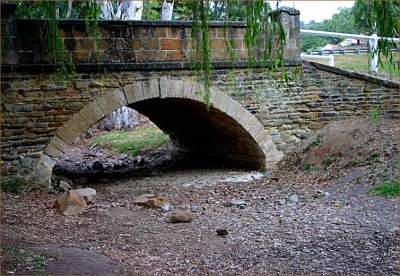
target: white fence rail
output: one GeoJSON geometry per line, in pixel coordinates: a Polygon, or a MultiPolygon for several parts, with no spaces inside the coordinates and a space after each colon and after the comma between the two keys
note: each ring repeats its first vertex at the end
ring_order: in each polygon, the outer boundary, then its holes
{"type": "MultiPolygon", "coordinates": [[[[346,38],[365,39],[369,40],[370,50],[372,53],[376,53],[378,49],[378,40],[384,39],[395,43],[400,43],[400,39],[398,38],[379,37],[375,34],[370,35],[372,36],[361,35],[342,33],[331,32],[319,31],[312,30],[300,29],[300,33],[302,34],[318,36],[336,37],[341,38],[346,38]]],[[[370,70],[373,71],[377,72],[378,70],[378,55],[374,54],[372,55],[371,56],[371,66],[370,70]]]]}

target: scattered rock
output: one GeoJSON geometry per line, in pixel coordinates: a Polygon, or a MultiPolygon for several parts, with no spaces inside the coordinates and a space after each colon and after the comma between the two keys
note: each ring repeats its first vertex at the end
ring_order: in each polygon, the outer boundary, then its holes
{"type": "Polygon", "coordinates": [[[212,197],[210,197],[206,199],[206,203],[211,204],[215,203],[215,199],[212,197]]]}
{"type": "Polygon", "coordinates": [[[201,210],[201,206],[199,205],[192,205],[191,208],[192,213],[193,212],[197,212],[201,210]]]}
{"type": "Polygon", "coordinates": [[[76,215],[80,214],[84,212],[87,206],[83,197],[83,196],[78,193],[74,190],[69,190],[60,196],[55,203],[55,208],[62,213],[62,214],[67,216],[72,215],[76,215]]]}
{"type": "Polygon", "coordinates": [[[92,169],[98,171],[98,170],[102,170],[104,169],[104,165],[100,162],[99,161],[95,161],[94,163],[93,161],[92,169]]]}
{"type": "Polygon", "coordinates": [[[129,157],[128,154],[124,153],[120,154],[119,158],[121,159],[125,159],[129,157]]]}
{"type": "Polygon", "coordinates": [[[143,166],[147,164],[147,161],[143,158],[140,156],[138,156],[133,162],[133,164],[139,166],[143,166]]]}
{"type": "Polygon", "coordinates": [[[191,221],[192,221],[192,215],[190,211],[174,211],[170,213],[167,219],[169,222],[174,223],[187,223],[191,221]]]}
{"type": "Polygon", "coordinates": [[[397,235],[399,233],[400,229],[399,227],[392,227],[394,228],[390,228],[389,231],[391,233],[393,233],[397,235]]]}
{"type": "Polygon", "coordinates": [[[239,200],[233,199],[227,203],[226,204],[227,207],[234,206],[238,207],[239,208],[243,208],[248,204],[243,200],[239,200]]]}
{"type": "Polygon", "coordinates": [[[328,197],[331,195],[327,192],[321,190],[317,190],[317,191],[313,196],[313,198],[328,197]]]}
{"type": "Polygon", "coordinates": [[[225,229],[221,228],[216,230],[218,236],[226,237],[224,236],[228,235],[228,231],[225,229]]]}
{"type": "Polygon", "coordinates": [[[269,175],[268,179],[274,181],[278,182],[279,181],[279,177],[277,176],[272,176],[274,175],[270,176],[269,175]]]}
{"type": "Polygon", "coordinates": [[[93,133],[90,129],[86,131],[85,130],[84,138],[87,139],[91,138],[95,135],[93,133]]]}
{"type": "Polygon", "coordinates": [[[160,197],[154,194],[143,194],[138,197],[134,199],[133,204],[139,205],[140,206],[144,206],[150,208],[156,208],[163,209],[163,206],[165,206],[169,203],[167,199],[163,197],[160,197]]]}
{"type": "Polygon", "coordinates": [[[278,205],[285,205],[286,204],[286,200],[285,199],[281,199],[277,201],[278,205]]]}
{"type": "Polygon", "coordinates": [[[167,203],[161,206],[162,211],[167,212],[171,211],[172,210],[172,206],[171,204],[167,202],[167,203]]]}
{"type": "Polygon", "coordinates": [[[65,191],[71,190],[73,188],[65,181],[60,181],[59,186],[59,187],[65,191]]]}
{"type": "Polygon", "coordinates": [[[72,191],[74,191],[81,195],[84,199],[87,204],[95,204],[96,202],[96,190],[95,190],[91,188],[86,188],[82,189],[76,189],[72,191]]]}
{"type": "Polygon", "coordinates": [[[112,168],[114,170],[118,170],[122,168],[122,165],[119,163],[115,163],[112,168]]]}
{"type": "Polygon", "coordinates": [[[289,201],[294,203],[298,203],[299,202],[299,198],[295,193],[294,195],[290,196],[289,201]]]}
{"type": "Polygon", "coordinates": [[[88,181],[87,177],[79,177],[81,178],[77,178],[73,181],[78,185],[84,185],[88,183],[88,181]]]}

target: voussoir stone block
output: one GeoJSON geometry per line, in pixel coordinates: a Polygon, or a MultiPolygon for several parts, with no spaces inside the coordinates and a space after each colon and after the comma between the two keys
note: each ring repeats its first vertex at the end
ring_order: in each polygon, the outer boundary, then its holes
{"type": "Polygon", "coordinates": [[[256,122],[252,128],[251,128],[249,132],[250,134],[253,138],[257,136],[260,132],[264,131],[264,127],[258,122],[256,122]]]}
{"type": "Polygon", "coordinates": [[[160,87],[158,79],[152,79],[150,80],[141,82],[142,89],[143,91],[143,95],[144,99],[157,98],[161,97],[160,96],[160,87]]]}
{"type": "Polygon", "coordinates": [[[78,127],[75,122],[71,119],[66,123],[62,126],[71,134],[71,137],[74,137],[76,139],[82,132],[78,127]]]}
{"type": "Polygon", "coordinates": [[[93,115],[95,117],[96,121],[102,119],[106,114],[103,113],[97,101],[92,101],[89,105],[88,107],[90,111],[93,115]]]}
{"type": "Polygon", "coordinates": [[[215,97],[214,98],[212,103],[213,107],[217,109],[221,109],[222,105],[223,107],[224,101],[226,97],[224,94],[220,93],[216,93],[215,97]]]}
{"type": "Polygon", "coordinates": [[[225,95],[223,96],[225,96],[225,100],[224,100],[220,109],[222,112],[227,113],[227,112],[230,107],[230,106],[234,106],[236,102],[232,99],[225,95]]]}
{"type": "Polygon", "coordinates": [[[244,108],[240,106],[237,102],[233,101],[234,102],[230,104],[226,112],[226,114],[227,114],[231,117],[233,117],[235,113],[239,112],[238,109],[244,109],[244,108]]]}
{"type": "Polygon", "coordinates": [[[125,95],[121,89],[116,89],[112,92],[108,93],[106,97],[110,107],[112,111],[123,106],[125,106],[127,105],[127,101],[126,100],[125,95]]]}
{"type": "Polygon", "coordinates": [[[249,119],[243,126],[248,132],[252,129],[255,124],[258,123],[257,119],[253,116],[251,115],[249,119]]]}
{"type": "Polygon", "coordinates": [[[170,80],[169,82],[169,86],[168,97],[176,98],[180,97],[183,93],[183,82],[180,80],[170,80]]]}
{"type": "Polygon", "coordinates": [[[66,142],[56,135],[51,139],[50,144],[52,145],[64,153],[69,147],[69,146],[66,142]]]}
{"type": "Polygon", "coordinates": [[[112,110],[112,109],[109,104],[107,100],[107,97],[105,96],[103,96],[95,99],[100,107],[104,114],[109,114],[112,110]]]}
{"type": "Polygon", "coordinates": [[[91,125],[80,113],[75,113],[72,118],[72,120],[81,131],[79,132],[81,133],[87,130],[91,125]]]}
{"type": "Polygon", "coordinates": [[[245,125],[249,120],[252,116],[252,114],[246,110],[239,119],[238,122],[243,127],[245,128],[245,125]]]}
{"type": "Polygon", "coordinates": [[[271,139],[268,135],[264,128],[261,131],[256,134],[254,138],[256,142],[257,143],[259,144],[262,140],[267,139],[271,139]]]}
{"type": "Polygon", "coordinates": [[[161,77],[163,78],[159,78],[160,94],[160,98],[166,98],[168,96],[169,86],[169,82],[167,78],[165,77],[161,77]]]}
{"type": "Polygon", "coordinates": [[[183,97],[186,98],[190,98],[192,91],[193,87],[192,83],[188,82],[185,82],[183,86],[183,97]]]}
{"type": "Polygon", "coordinates": [[[142,86],[141,82],[136,82],[134,83],[125,85],[123,88],[128,104],[134,103],[135,102],[140,101],[144,99],[143,93],[142,86]]]}
{"type": "Polygon", "coordinates": [[[190,99],[201,102],[204,102],[204,95],[205,91],[204,90],[204,86],[200,84],[196,83],[193,83],[191,92],[190,99]]]}
{"type": "Polygon", "coordinates": [[[72,144],[75,140],[78,137],[73,137],[69,131],[63,126],[61,127],[60,127],[57,133],[57,137],[58,136],[68,144],[72,144]]]}
{"type": "Polygon", "coordinates": [[[58,157],[63,155],[63,152],[59,150],[51,144],[48,144],[45,149],[44,152],[45,153],[50,156],[53,157],[58,157]]]}

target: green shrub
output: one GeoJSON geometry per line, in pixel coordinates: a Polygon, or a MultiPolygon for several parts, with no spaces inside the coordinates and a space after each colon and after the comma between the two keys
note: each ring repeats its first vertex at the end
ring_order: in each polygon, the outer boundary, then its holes
{"type": "Polygon", "coordinates": [[[376,187],[371,190],[371,194],[373,195],[388,196],[396,196],[400,195],[400,180],[398,180],[394,182],[385,183],[376,187]]]}
{"type": "Polygon", "coordinates": [[[338,161],[338,159],[339,158],[330,156],[325,158],[324,158],[322,162],[322,166],[323,165],[325,169],[330,165],[338,161]]]}
{"type": "Polygon", "coordinates": [[[313,164],[311,163],[304,163],[303,166],[304,170],[309,171],[313,169],[313,164]]]}
{"type": "Polygon", "coordinates": [[[4,192],[10,192],[19,194],[23,191],[25,184],[23,180],[21,178],[17,177],[4,177],[1,182],[1,190],[4,192]]]}

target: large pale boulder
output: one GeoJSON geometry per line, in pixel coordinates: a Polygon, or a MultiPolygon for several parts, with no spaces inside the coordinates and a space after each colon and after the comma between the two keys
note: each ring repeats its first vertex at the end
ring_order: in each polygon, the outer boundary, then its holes
{"type": "Polygon", "coordinates": [[[74,191],[81,195],[84,199],[87,204],[95,204],[96,202],[96,190],[95,190],[91,188],[84,188],[82,189],[75,189],[74,191]]]}
{"type": "Polygon", "coordinates": [[[134,199],[133,203],[140,206],[144,206],[149,208],[162,209],[163,209],[164,206],[169,205],[169,203],[167,199],[163,197],[158,196],[154,194],[144,194],[134,199]]]}
{"type": "Polygon", "coordinates": [[[73,190],[71,190],[66,192],[59,197],[55,203],[55,207],[58,211],[64,215],[68,216],[73,215],[77,215],[83,213],[85,210],[87,205],[82,195],[73,190]]]}
{"type": "Polygon", "coordinates": [[[167,221],[173,223],[186,223],[192,221],[193,218],[191,212],[189,211],[174,211],[168,214],[167,221]]]}

